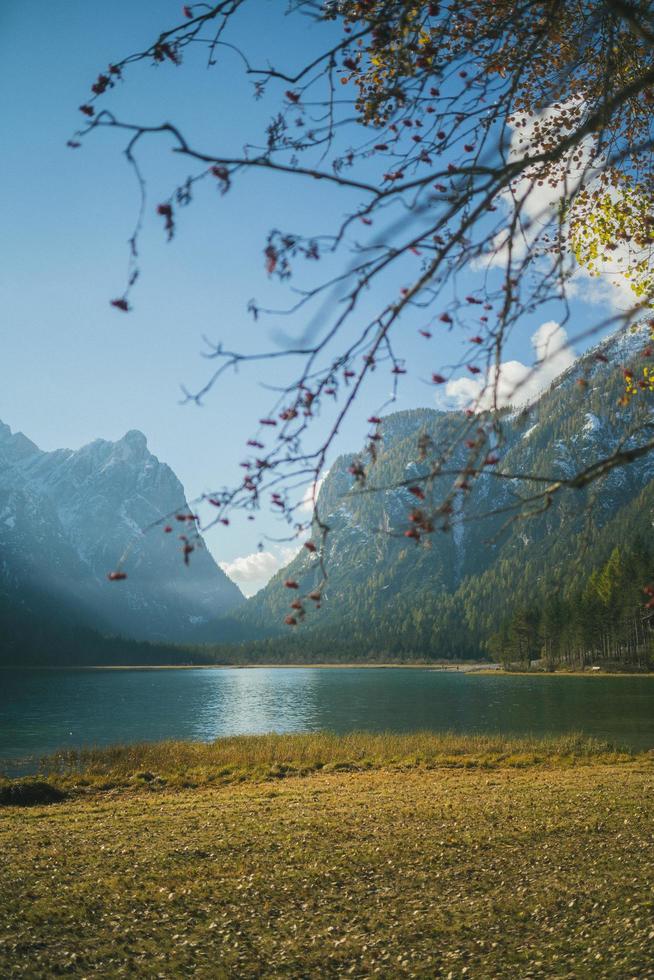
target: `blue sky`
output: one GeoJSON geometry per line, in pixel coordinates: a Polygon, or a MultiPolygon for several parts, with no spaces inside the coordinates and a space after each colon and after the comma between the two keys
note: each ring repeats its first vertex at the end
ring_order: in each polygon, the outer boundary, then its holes
{"type": "MultiPolygon", "coordinates": [[[[333,217],[358,205],[357,195],[276,175],[248,175],[224,198],[208,185],[200,187],[195,203],[179,215],[178,234],[168,245],[155,206],[193,169],[165,151],[165,141],[145,146],[139,158],[149,180],[148,210],[141,244],[142,279],[134,293],[134,310],[126,316],[110,308],[107,300],[123,292],[128,240],[138,207],[137,186],[121,155],[121,136],[107,131],[94,133],[81,150],[71,151],[65,143],[80,122],[78,106],[88,98],[91,84],[108,63],[149,44],[160,30],[181,20],[181,5],[167,0],[35,2],[0,6],[0,102],[4,134],[0,173],[3,235],[0,244],[0,294],[3,354],[0,360],[0,418],[47,450],[63,446],[75,448],[98,437],[116,439],[134,427],[146,433],[151,450],[175,469],[190,498],[236,479],[245,444],[272,400],[251,370],[227,378],[201,408],[180,405],[180,384],[196,389],[206,380],[211,365],[201,357],[203,334],[238,349],[274,348],[282,321],[253,322],[245,307],[252,296],[266,304],[283,305],[287,290],[266,278],[261,250],[271,226],[296,231],[331,230],[333,217]]],[[[104,104],[124,117],[156,124],[171,119],[203,149],[235,150],[265,126],[269,106],[254,101],[235,56],[228,55],[209,72],[201,51],[182,67],[136,65],[127,84],[106,95],[104,104]]],[[[305,20],[284,18],[282,0],[255,0],[238,28],[256,60],[264,63],[272,51],[280,64],[297,63],[322,42],[322,29],[305,20]]],[[[281,529],[265,514],[254,525],[242,521],[210,534],[207,542],[218,559],[230,563],[254,554],[260,539],[273,557],[283,550],[267,543],[264,535],[279,536],[281,529]]],[[[435,404],[433,390],[424,383],[431,367],[414,329],[407,327],[407,355],[417,368],[402,386],[396,408],[435,404]]],[[[341,451],[359,448],[367,430],[366,419],[390,391],[389,377],[377,377],[341,436],[341,451]]],[[[547,316],[538,315],[516,339],[510,356],[526,362],[534,358],[529,338],[547,316]]],[[[445,336],[429,351],[435,366],[459,357],[454,341],[445,336]]],[[[579,322],[589,314],[580,302],[575,309],[579,322]]]]}

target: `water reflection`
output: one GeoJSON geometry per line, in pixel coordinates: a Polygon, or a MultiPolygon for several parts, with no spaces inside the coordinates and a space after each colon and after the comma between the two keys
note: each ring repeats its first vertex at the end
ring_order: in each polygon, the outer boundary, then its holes
{"type": "Polygon", "coordinates": [[[243,734],[316,730],[311,720],[318,712],[318,680],[320,671],[265,668],[244,669],[198,672],[202,676],[197,683],[203,694],[197,700],[197,712],[194,722],[192,738],[209,740],[225,734],[243,734]]]}
{"type": "Polygon", "coordinates": [[[654,677],[527,677],[467,676],[461,673],[416,669],[233,668],[224,670],[0,671],[0,761],[43,754],[62,747],[169,738],[208,740],[227,734],[328,730],[343,732],[359,729],[406,731],[425,729],[460,732],[553,733],[577,731],[640,748],[654,748],[654,677]]]}

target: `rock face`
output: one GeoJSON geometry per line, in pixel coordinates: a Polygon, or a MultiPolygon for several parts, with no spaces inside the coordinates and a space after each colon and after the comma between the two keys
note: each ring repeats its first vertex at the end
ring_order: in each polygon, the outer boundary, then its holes
{"type": "MultiPolygon", "coordinates": [[[[616,468],[585,490],[568,489],[557,495],[552,507],[529,519],[511,520],[516,499],[539,492],[543,483],[497,477],[489,470],[471,483],[471,491],[454,493],[451,516],[435,520],[436,530],[417,544],[406,536],[411,508],[442,502],[455,478],[439,476],[423,505],[402,485],[427,473],[427,464],[419,461],[418,442],[422,435],[431,439],[432,458],[450,445],[467,421],[462,413],[418,409],[391,414],[382,421],[378,462],[369,470],[368,487],[383,488],[376,493],[360,492],[348,470],[354,456],[343,456],[334,463],[317,499],[320,518],[330,527],[324,550],[328,576],[320,611],[311,610],[302,627],[302,631],[324,630],[327,637],[346,622],[348,634],[362,640],[375,629],[403,631],[437,647],[442,634],[451,648],[452,638],[466,635],[473,646],[495,629],[514,601],[527,601],[543,584],[559,575],[563,588],[580,572],[574,563],[588,544],[590,559],[602,561],[613,547],[634,536],[651,537],[654,465],[654,452],[626,466],[616,468]]],[[[622,447],[627,449],[651,441],[652,394],[640,391],[628,406],[619,404],[625,389],[623,369],[633,364],[636,377],[641,377],[650,328],[643,327],[608,339],[582,357],[533,404],[521,410],[503,412],[501,446],[487,442],[488,451],[502,458],[498,469],[507,474],[548,475],[552,480],[570,477],[622,447]]],[[[304,550],[237,614],[252,631],[280,631],[290,602],[284,579],[297,579],[304,594],[317,586],[321,578],[317,557],[304,550]]],[[[459,443],[445,468],[452,471],[465,467],[469,451],[459,443]]]]}
{"type": "Polygon", "coordinates": [[[142,530],[169,513],[188,510],[183,488],[173,471],[148,451],[145,435],[132,430],[116,443],[99,439],[79,449],[44,452],[21,433],[14,433],[0,422],[0,591],[17,603],[38,595],[54,599],[78,621],[105,633],[155,641],[201,641],[217,637],[214,621],[244,602],[240,592],[204,548],[197,549],[188,567],[181,559],[177,534],[164,534],[160,527],[144,534],[142,530]],[[123,555],[128,582],[109,582],[106,575],[123,555]]]}

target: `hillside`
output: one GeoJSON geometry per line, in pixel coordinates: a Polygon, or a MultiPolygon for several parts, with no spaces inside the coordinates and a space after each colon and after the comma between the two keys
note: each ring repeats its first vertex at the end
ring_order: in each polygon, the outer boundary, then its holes
{"type": "MultiPolygon", "coordinates": [[[[515,501],[542,489],[542,483],[499,477],[494,473],[548,475],[552,480],[569,478],[619,448],[631,448],[652,437],[645,429],[629,437],[628,431],[649,421],[651,395],[639,392],[628,406],[619,403],[624,391],[623,367],[636,363],[639,376],[649,328],[610,338],[581,358],[533,405],[521,411],[503,413],[501,444],[488,446],[502,459],[471,483],[471,490],[453,492],[451,514],[441,515],[433,534],[423,534],[418,544],[404,535],[412,526],[408,516],[417,505],[406,484],[425,476],[429,461],[419,462],[418,441],[427,438],[435,456],[467,422],[462,414],[425,409],[396,413],[382,419],[380,452],[364,487],[357,485],[349,471],[354,456],[337,459],[324,483],[317,503],[322,520],[329,526],[324,555],[328,578],[322,590],[321,609],[306,601],[307,615],[289,643],[293,648],[310,647],[325,657],[332,645],[350,645],[353,654],[385,653],[440,657],[474,657],[492,650],[491,638],[518,609],[556,594],[571,596],[607,561],[616,547],[642,551],[643,581],[631,582],[636,602],[642,609],[642,587],[648,580],[648,547],[654,503],[654,458],[650,455],[614,470],[585,489],[561,489],[549,508],[537,515],[515,519],[515,501]]],[[[320,586],[321,574],[317,558],[304,550],[236,615],[253,632],[282,635],[284,616],[289,613],[289,591],[283,581],[297,580],[303,595],[320,586]]],[[[427,500],[417,506],[431,515],[452,489],[452,477],[441,476],[424,485],[427,500]]],[[[446,467],[451,470],[466,466],[466,448],[460,445],[446,467]]]]}

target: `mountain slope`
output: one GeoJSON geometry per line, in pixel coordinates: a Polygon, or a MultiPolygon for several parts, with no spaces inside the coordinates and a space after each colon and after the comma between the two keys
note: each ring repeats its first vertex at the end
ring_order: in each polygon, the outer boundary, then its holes
{"type": "MultiPolygon", "coordinates": [[[[430,458],[437,457],[468,422],[463,414],[425,409],[397,413],[382,420],[382,441],[377,462],[369,470],[367,487],[359,488],[348,471],[353,456],[338,459],[324,482],[318,501],[320,516],[330,528],[324,547],[328,575],[319,611],[306,601],[307,613],[294,644],[321,634],[326,653],[331,640],[349,639],[353,648],[412,652],[417,655],[478,655],[514,604],[527,601],[536,592],[569,588],[585,573],[575,560],[580,553],[587,566],[605,561],[613,546],[624,542],[624,534],[651,536],[654,454],[614,470],[585,489],[565,489],[556,494],[549,509],[527,519],[517,519],[512,508],[518,495],[525,498],[542,490],[543,483],[498,477],[492,473],[547,475],[552,480],[569,478],[621,446],[628,449],[653,437],[646,430],[625,439],[628,429],[650,421],[653,395],[639,392],[628,406],[619,403],[625,389],[622,368],[636,361],[639,375],[650,328],[644,327],[634,332],[612,337],[577,361],[535,404],[520,412],[504,412],[502,445],[496,446],[490,433],[484,448],[502,458],[471,483],[471,489],[451,492],[452,513],[434,517],[435,533],[421,536],[419,544],[404,535],[412,527],[408,514],[418,506],[428,514],[447,497],[454,478],[443,476],[422,485],[427,499],[420,504],[403,483],[417,481],[428,472],[428,463],[419,461],[418,440],[430,438],[430,458]]],[[[284,616],[289,613],[289,592],[282,583],[289,578],[299,581],[301,595],[320,585],[321,575],[316,558],[304,550],[236,615],[254,633],[282,634],[284,616]]],[[[470,451],[460,444],[444,469],[464,468],[470,451]]]]}
{"type": "Polygon", "coordinates": [[[176,534],[163,534],[159,529],[144,535],[141,530],[169,513],[189,511],[182,486],[172,470],[148,451],[145,436],[134,430],[115,443],[98,440],[78,450],[42,451],[19,432],[15,434],[0,422],[0,591],[15,603],[26,604],[26,596],[46,595],[66,609],[73,621],[110,633],[153,641],[199,641],[216,637],[215,620],[238,606],[244,597],[204,548],[199,548],[188,568],[181,560],[176,534]],[[122,555],[130,583],[108,582],[107,575],[122,555]]]}

